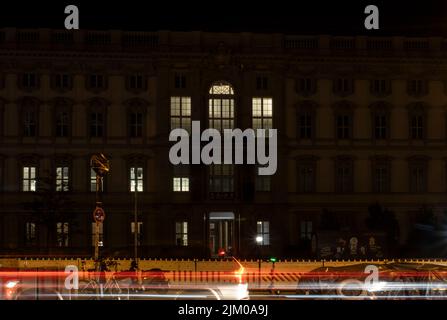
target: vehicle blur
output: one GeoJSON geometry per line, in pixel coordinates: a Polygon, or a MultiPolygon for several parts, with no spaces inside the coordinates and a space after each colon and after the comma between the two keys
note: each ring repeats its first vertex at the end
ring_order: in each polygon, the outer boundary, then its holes
{"type": "MultiPolygon", "coordinates": [[[[145,270],[132,269],[125,271],[116,271],[116,263],[110,262],[101,264],[100,271],[90,270],[80,271],[77,286],[72,287],[66,285],[67,272],[58,270],[28,270],[0,269],[1,286],[0,295],[0,300],[111,300],[155,299],[188,300],[202,299],[209,300],[240,300],[249,298],[248,284],[245,280],[245,269],[239,261],[233,258],[232,271],[222,272],[221,281],[177,283],[171,283],[169,278],[172,272],[156,268],[145,270]]],[[[196,274],[191,273],[191,278],[198,279],[196,274]]]]}
{"type": "Polygon", "coordinates": [[[430,264],[396,263],[392,263],[380,264],[376,266],[378,273],[375,279],[371,278],[371,274],[367,270],[372,265],[365,263],[336,267],[320,267],[304,274],[301,278],[297,286],[296,297],[308,298],[339,299],[447,299],[447,267],[442,265],[430,264]]]}

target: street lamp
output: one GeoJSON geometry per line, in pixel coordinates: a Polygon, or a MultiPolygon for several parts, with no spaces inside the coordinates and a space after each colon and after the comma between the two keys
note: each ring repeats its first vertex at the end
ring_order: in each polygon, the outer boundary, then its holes
{"type": "Polygon", "coordinates": [[[263,241],[263,237],[261,236],[257,236],[256,239],[257,244],[260,245],[263,241]]]}
{"type": "Polygon", "coordinates": [[[95,249],[94,256],[96,267],[95,269],[98,271],[99,265],[99,230],[100,224],[104,222],[105,217],[105,213],[102,207],[102,203],[101,194],[103,190],[102,186],[103,184],[103,177],[109,172],[110,168],[109,160],[105,156],[104,154],[100,153],[92,155],[90,160],[90,164],[91,168],[95,171],[96,175],[96,204],[95,209],[93,213],[95,224],[95,249]]]}

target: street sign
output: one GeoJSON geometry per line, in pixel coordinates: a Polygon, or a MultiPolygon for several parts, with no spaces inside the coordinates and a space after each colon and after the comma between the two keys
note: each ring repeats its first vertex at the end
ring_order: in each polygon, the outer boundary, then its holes
{"type": "Polygon", "coordinates": [[[105,218],[105,213],[103,209],[99,207],[96,207],[93,213],[94,220],[97,222],[103,222],[105,218]]]}

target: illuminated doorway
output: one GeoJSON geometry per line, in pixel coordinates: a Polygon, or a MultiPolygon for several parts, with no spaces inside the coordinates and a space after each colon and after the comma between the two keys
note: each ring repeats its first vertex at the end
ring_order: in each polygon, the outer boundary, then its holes
{"type": "Polygon", "coordinates": [[[223,250],[227,253],[234,251],[234,220],[235,220],[233,212],[211,212],[209,215],[209,242],[211,254],[213,256],[218,256],[220,250],[223,250]]]}

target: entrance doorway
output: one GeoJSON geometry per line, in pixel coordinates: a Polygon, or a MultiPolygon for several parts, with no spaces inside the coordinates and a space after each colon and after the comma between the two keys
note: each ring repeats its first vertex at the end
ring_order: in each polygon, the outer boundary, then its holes
{"type": "Polygon", "coordinates": [[[218,256],[220,250],[224,250],[227,254],[230,249],[234,250],[234,212],[211,212],[209,215],[209,243],[212,256],[218,256]]]}

